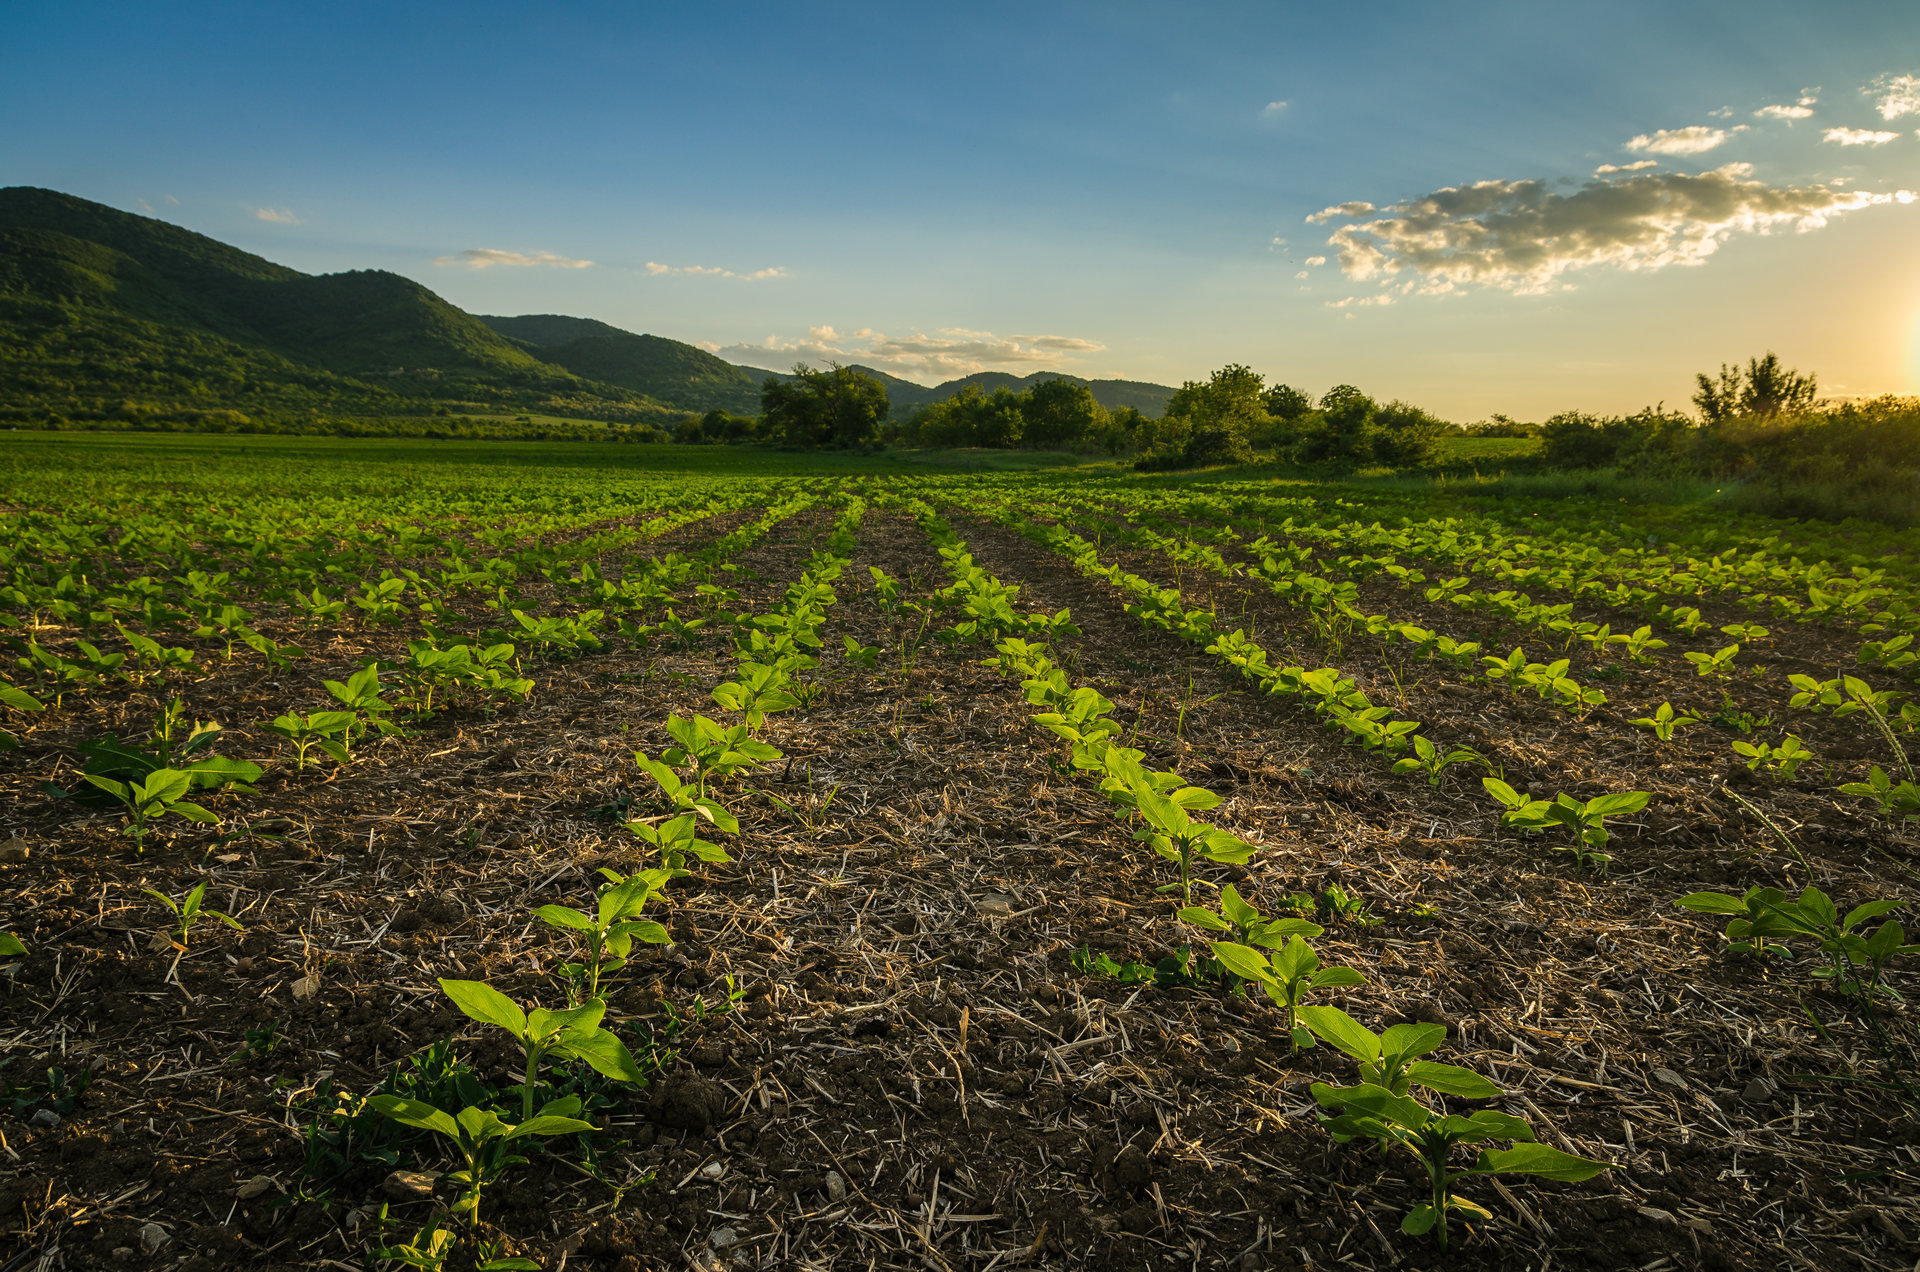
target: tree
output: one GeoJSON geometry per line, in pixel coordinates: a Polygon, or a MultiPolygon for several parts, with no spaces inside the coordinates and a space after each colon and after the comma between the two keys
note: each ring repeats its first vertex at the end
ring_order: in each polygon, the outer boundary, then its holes
{"type": "Polygon", "coordinates": [[[1701,372],[1696,377],[1698,388],[1692,399],[1706,422],[1712,424],[1736,418],[1772,419],[1778,416],[1803,413],[1813,405],[1818,387],[1815,375],[1803,375],[1783,366],[1777,355],[1769,350],[1763,357],[1751,359],[1744,371],[1739,367],[1722,364],[1718,379],[1701,372]]]}
{"type": "Polygon", "coordinates": [[[1024,445],[1040,448],[1071,447],[1093,437],[1099,430],[1105,412],[1095,400],[1089,386],[1063,377],[1039,382],[1025,393],[1026,402],[1022,411],[1025,420],[1024,445]]]}
{"type": "Polygon", "coordinates": [[[1171,396],[1166,411],[1167,420],[1184,420],[1190,429],[1183,448],[1183,462],[1190,465],[1213,463],[1243,462],[1251,457],[1249,438],[1272,421],[1264,406],[1264,378],[1241,364],[1230,364],[1215,372],[1206,383],[1187,382],[1171,396]]]}
{"type": "Polygon", "coordinates": [[[1356,463],[1368,456],[1368,432],[1374,423],[1376,404],[1370,397],[1353,385],[1337,385],[1321,397],[1317,426],[1305,431],[1299,446],[1299,457],[1307,462],[1356,463]]]}
{"type": "Polygon", "coordinates": [[[1276,419],[1290,422],[1298,419],[1313,409],[1313,402],[1310,395],[1283,383],[1276,383],[1266,390],[1263,401],[1266,412],[1276,419]]]}
{"type": "Polygon", "coordinates": [[[884,385],[872,376],[835,363],[825,372],[798,363],[790,380],[783,381],[770,377],[763,383],[761,398],[766,431],[792,445],[849,447],[863,444],[873,439],[879,424],[889,413],[890,405],[884,385]]]}

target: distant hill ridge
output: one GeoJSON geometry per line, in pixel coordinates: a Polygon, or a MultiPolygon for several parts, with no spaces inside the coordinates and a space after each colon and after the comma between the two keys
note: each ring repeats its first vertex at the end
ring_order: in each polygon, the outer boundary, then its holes
{"type": "MultiPolygon", "coordinates": [[[[178,226],[51,190],[0,187],[0,407],[53,414],[138,410],[382,414],[529,411],[631,422],[669,423],[680,411],[756,413],[766,371],[738,366],[685,342],[564,315],[478,316],[467,313],[417,282],[379,269],[312,276],[178,226]]],[[[932,389],[871,370],[886,385],[898,412],[943,399],[965,386],[1024,388],[1053,372],[1019,377],[985,371],[932,389]]],[[[1158,413],[1171,389],[1122,381],[1091,381],[1097,400],[1158,413]]]]}

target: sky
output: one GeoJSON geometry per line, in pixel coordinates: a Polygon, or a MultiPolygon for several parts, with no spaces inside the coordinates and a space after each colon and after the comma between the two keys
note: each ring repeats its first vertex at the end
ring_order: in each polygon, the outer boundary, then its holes
{"type": "Polygon", "coordinates": [[[1523,3],[832,4],[284,5],[14,0],[0,14],[0,184],[46,186],[177,223],[307,272],[392,269],[475,313],[567,313],[692,342],[748,366],[857,362],[928,384],[981,369],[1181,383],[1233,362],[1315,394],[1343,382],[1459,420],[1686,405],[1696,373],[1772,350],[1837,396],[1920,392],[1920,24],[1911,2],[1523,3]]]}

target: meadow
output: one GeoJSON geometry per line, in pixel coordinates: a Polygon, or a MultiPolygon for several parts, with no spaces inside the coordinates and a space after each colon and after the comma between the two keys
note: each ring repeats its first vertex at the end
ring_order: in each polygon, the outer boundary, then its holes
{"type": "Polygon", "coordinates": [[[1242,469],[1161,477],[1037,456],[1003,467],[949,455],[809,456],[746,448],[179,435],[0,435],[0,974],[0,1267],[1090,1268],[1911,1266],[1920,1206],[1912,957],[1901,917],[1920,864],[1915,748],[1920,536],[1880,526],[1770,520],[1703,504],[1456,484],[1262,477],[1242,469]]]}

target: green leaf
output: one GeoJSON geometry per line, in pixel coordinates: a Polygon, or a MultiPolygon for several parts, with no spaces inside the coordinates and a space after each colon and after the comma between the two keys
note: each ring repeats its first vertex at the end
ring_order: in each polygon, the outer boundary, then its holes
{"type": "Polygon", "coordinates": [[[483,982],[443,979],[438,982],[443,990],[461,1011],[476,1021],[494,1024],[507,1029],[517,1037],[526,1038],[528,1021],[525,1013],[513,1001],[483,982]]]}
{"type": "Polygon", "coordinates": [[[1642,811],[1647,805],[1651,796],[1646,792],[1627,792],[1602,795],[1586,803],[1584,812],[1589,816],[1616,816],[1642,811]]]}
{"type": "Polygon", "coordinates": [[[459,1128],[453,1117],[433,1106],[422,1102],[384,1094],[378,1094],[368,1098],[368,1103],[389,1118],[417,1128],[433,1131],[454,1139],[459,1139],[459,1128]]]}
{"type": "Polygon", "coordinates": [[[1471,1099],[1492,1098],[1501,1094],[1501,1089],[1485,1077],[1462,1067],[1433,1062],[1417,1061],[1410,1065],[1407,1072],[1411,1081],[1442,1094],[1471,1099]]]}
{"type": "Polygon", "coordinates": [[[611,1032],[603,1029],[585,1037],[568,1040],[566,1050],[576,1055],[604,1076],[636,1084],[644,1084],[644,1076],[639,1070],[625,1044],[611,1032]]]}
{"type": "Polygon", "coordinates": [[[591,1123],[576,1118],[548,1115],[537,1115],[512,1128],[502,1139],[509,1141],[534,1136],[566,1134],[592,1131],[596,1129],[591,1123]]]}
{"type": "Polygon", "coordinates": [[[1302,1022],[1323,1040],[1356,1059],[1366,1062],[1378,1062],[1382,1055],[1381,1039],[1341,1010],[1330,1006],[1304,1006],[1297,1011],[1302,1022]]]}
{"type": "Polygon", "coordinates": [[[1345,967],[1325,968],[1310,977],[1310,983],[1314,988],[1348,987],[1366,984],[1364,975],[1355,969],[1345,967]]]}
{"type": "Polygon", "coordinates": [[[1477,1173],[1499,1173],[1528,1174],[1565,1182],[1580,1182],[1613,1168],[1612,1164],[1572,1155],[1546,1145],[1535,1143],[1523,1143],[1503,1151],[1483,1151],[1473,1169],[1477,1173]]]}
{"type": "Polygon", "coordinates": [[[0,956],[25,956],[28,952],[26,946],[14,935],[10,933],[0,932],[0,956]]]}
{"type": "Polygon", "coordinates": [[[1728,915],[1745,915],[1749,908],[1746,900],[1717,892],[1704,891],[1690,894],[1676,900],[1674,904],[1678,907],[1701,913],[1728,915]]]}
{"type": "Polygon", "coordinates": [[[1213,912],[1201,907],[1185,907],[1176,915],[1181,920],[1211,931],[1230,931],[1234,925],[1213,912]]]}
{"type": "Polygon", "coordinates": [[[536,916],[553,926],[584,932],[592,932],[596,930],[596,925],[592,919],[572,908],[549,904],[537,908],[534,912],[536,916]]]}
{"type": "Polygon", "coordinates": [[[1258,982],[1273,981],[1274,976],[1266,958],[1250,947],[1232,942],[1212,942],[1212,955],[1231,972],[1245,979],[1258,982]]]}
{"type": "Polygon", "coordinates": [[[1401,1223],[1401,1230],[1408,1235],[1422,1235],[1432,1230],[1439,1220],[1439,1213],[1431,1204],[1423,1204],[1416,1207],[1404,1217],[1401,1223]]]}
{"type": "Polygon", "coordinates": [[[1391,1026],[1380,1038],[1381,1053],[1408,1059],[1431,1052],[1445,1043],[1446,1026],[1433,1023],[1414,1023],[1391,1026]]]}

